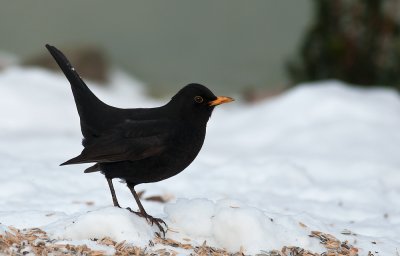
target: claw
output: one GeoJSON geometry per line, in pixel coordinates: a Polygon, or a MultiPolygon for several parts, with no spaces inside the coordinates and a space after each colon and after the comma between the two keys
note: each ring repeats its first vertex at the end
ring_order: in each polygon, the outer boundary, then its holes
{"type": "Polygon", "coordinates": [[[146,213],[144,214],[140,212],[133,211],[130,207],[127,207],[126,209],[135,214],[146,219],[147,222],[152,225],[156,224],[159,230],[162,232],[164,238],[166,233],[166,232],[164,228],[163,229],[162,224],[164,225],[167,230],[168,228],[168,226],[165,221],[160,218],[156,218],[146,213]]]}
{"type": "Polygon", "coordinates": [[[163,234],[163,237],[165,237],[166,232],[162,226],[162,224],[164,225],[167,230],[168,230],[168,228],[167,224],[163,220],[159,218],[155,218],[149,215],[147,215],[146,218],[146,220],[152,224],[152,225],[156,224],[159,229],[163,234]]]}
{"type": "Polygon", "coordinates": [[[150,215],[142,216],[144,215],[140,214],[142,217],[146,218],[147,222],[151,224],[152,225],[156,224],[159,230],[162,232],[164,238],[165,237],[166,232],[162,226],[162,224],[166,226],[165,227],[167,230],[168,228],[167,224],[163,220],[159,218],[155,218],[150,215]]]}

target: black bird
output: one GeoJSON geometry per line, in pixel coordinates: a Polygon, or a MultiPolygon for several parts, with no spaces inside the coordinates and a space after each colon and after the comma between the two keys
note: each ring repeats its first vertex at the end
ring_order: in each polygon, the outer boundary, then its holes
{"type": "Polygon", "coordinates": [[[107,105],[97,98],[90,90],[60,50],[47,44],[47,48],[69,81],[80,118],[81,130],[84,137],[82,143],[84,149],[80,155],[67,161],[60,165],[91,163],[96,163],[83,172],[87,173],[101,171],[106,177],[111,193],[114,206],[120,207],[112,183],[112,179],[117,178],[124,180],[132,193],[139,208],[138,215],[144,217],[151,223],[156,223],[161,232],[165,233],[160,223],[166,224],[162,220],[153,217],[146,213],[134,188],[137,184],[155,182],[169,178],[181,172],[195,159],[203,144],[206,133],[206,125],[216,105],[233,101],[230,97],[217,97],[205,86],[198,84],[190,84],[181,89],[166,105],[154,108],[123,109],[107,105]]]}

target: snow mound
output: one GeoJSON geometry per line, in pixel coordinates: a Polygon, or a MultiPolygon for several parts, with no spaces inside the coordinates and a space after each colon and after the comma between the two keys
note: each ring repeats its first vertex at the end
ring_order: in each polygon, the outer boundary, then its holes
{"type": "Polygon", "coordinates": [[[190,200],[184,199],[180,199],[175,203],[169,204],[165,207],[165,211],[170,221],[170,228],[175,232],[167,234],[175,239],[181,239],[186,237],[195,238],[195,242],[199,244],[206,240],[208,245],[224,248],[231,252],[236,252],[242,250],[246,253],[251,254],[256,254],[263,250],[268,251],[290,245],[297,246],[319,252],[324,250],[316,240],[309,237],[310,229],[304,226],[299,224],[300,222],[292,217],[275,215],[275,214],[268,215],[264,212],[256,208],[247,206],[235,200],[220,200],[215,203],[206,199],[196,199],[190,200]]]}
{"type": "Polygon", "coordinates": [[[105,237],[109,237],[116,242],[121,242],[125,240],[138,246],[148,246],[149,241],[153,239],[156,228],[149,225],[145,219],[137,216],[126,210],[115,207],[108,207],[84,213],[76,214],[65,219],[62,219],[43,228],[48,234],[57,239],[75,240],[96,239],[101,239],[105,237]]]}

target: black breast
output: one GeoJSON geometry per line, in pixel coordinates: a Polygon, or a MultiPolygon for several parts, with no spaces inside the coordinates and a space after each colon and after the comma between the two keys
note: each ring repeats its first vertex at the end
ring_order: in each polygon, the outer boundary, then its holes
{"type": "Polygon", "coordinates": [[[108,163],[101,163],[100,166],[106,177],[111,178],[120,178],[129,183],[137,185],[137,184],[155,182],[163,180],[173,176],[184,170],[197,156],[203,144],[206,131],[206,127],[198,128],[194,128],[190,126],[186,126],[178,131],[169,139],[168,146],[164,152],[159,155],[135,161],[127,161],[108,163]]]}

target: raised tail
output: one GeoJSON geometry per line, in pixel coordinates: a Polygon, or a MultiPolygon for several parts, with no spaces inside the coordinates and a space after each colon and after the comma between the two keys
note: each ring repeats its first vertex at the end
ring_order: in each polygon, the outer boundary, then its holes
{"type": "Polygon", "coordinates": [[[87,86],[62,52],[55,47],[48,44],[46,44],[46,47],[57,63],[69,81],[70,82],[77,109],[80,117],[81,123],[81,127],[82,133],[85,138],[89,138],[96,135],[97,131],[97,127],[102,127],[98,123],[101,119],[98,115],[107,111],[106,109],[110,108],[110,107],[97,98],[93,93],[87,86]]]}

